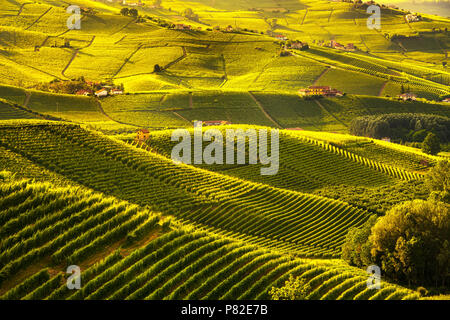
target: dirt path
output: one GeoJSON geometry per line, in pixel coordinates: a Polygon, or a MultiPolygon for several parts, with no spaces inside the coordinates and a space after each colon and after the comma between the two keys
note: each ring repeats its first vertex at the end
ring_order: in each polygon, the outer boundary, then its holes
{"type": "Polygon", "coordinates": [[[189,108],[192,109],[193,109],[193,94],[191,91],[189,94],[189,108]]]}
{"type": "Polygon", "coordinates": [[[305,12],[305,14],[300,24],[303,25],[305,20],[308,13],[308,7],[305,12]]]}
{"type": "Polygon", "coordinates": [[[328,22],[329,24],[332,16],[332,14],[334,10],[334,8],[332,8],[330,12],[330,14],[328,18],[328,22]]]}
{"type": "Polygon", "coordinates": [[[125,125],[131,125],[129,126],[140,127],[135,124],[122,122],[114,119],[109,116],[104,110],[102,106],[100,101],[97,99],[96,98],[96,102],[99,110],[105,117],[111,121],[125,125]]]}
{"type": "Polygon", "coordinates": [[[27,30],[29,29],[38,22],[39,22],[40,19],[45,16],[48,12],[52,10],[52,7],[51,7],[47,10],[41,15],[30,25],[26,28],[23,30],[27,30]]]}
{"type": "Polygon", "coordinates": [[[31,97],[31,93],[27,91],[26,94],[26,95],[23,105],[24,108],[28,108],[28,105],[31,97]]]}
{"type": "Polygon", "coordinates": [[[24,3],[20,6],[17,16],[21,16],[19,15],[21,14],[23,10],[25,5],[29,4],[33,4],[30,2],[26,3],[24,3]]]}
{"type": "Polygon", "coordinates": [[[113,80],[119,73],[120,73],[123,68],[136,53],[142,48],[143,44],[141,42],[136,49],[130,54],[130,56],[126,58],[124,62],[114,74],[112,77],[113,80]]]}
{"type": "Polygon", "coordinates": [[[383,83],[382,87],[381,87],[379,92],[378,97],[381,97],[385,89],[385,88],[387,85],[389,81],[387,81],[383,83]]]}
{"type": "Polygon", "coordinates": [[[283,127],[275,120],[268,114],[262,105],[257,99],[252,92],[249,91],[248,94],[249,92],[250,97],[254,100],[258,107],[268,120],[272,122],[275,126],[281,129],[283,129],[283,127]]]}
{"type": "Polygon", "coordinates": [[[316,78],[312,85],[313,86],[315,86],[320,79],[332,68],[329,66],[327,66],[325,70],[316,78]]]}
{"type": "Polygon", "coordinates": [[[219,88],[223,87],[228,80],[228,77],[226,67],[226,63],[224,55],[222,53],[221,58],[222,56],[223,67],[224,77],[224,81],[220,84],[219,88]]]}
{"type": "Polygon", "coordinates": [[[122,41],[126,38],[126,35],[124,36],[120,39],[114,43],[115,45],[121,42],[122,41]]]}
{"type": "Polygon", "coordinates": [[[118,30],[111,33],[109,36],[111,36],[117,33],[118,33],[123,30],[127,27],[132,23],[136,21],[138,19],[132,18],[132,20],[131,20],[126,24],[118,30]]]}
{"type": "Polygon", "coordinates": [[[182,48],[183,52],[182,56],[169,63],[165,66],[163,68],[164,70],[167,69],[177,63],[184,59],[187,55],[186,48],[183,46],[182,48]]]}
{"type": "Polygon", "coordinates": [[[44,47],[44,46],[50,38],[50,36],[47,36],[43,41],[40,46],[40,47],[44,47]]]}
{"type": "Polygon", "coordinates": [[[61,76],[68,77],[65,74],[65,73],[77,55],[79,51],[79,49],[76,49],[73,54],[70,60],[63,70],[62,70],[61,74],[63,75],[61,76]]]}
{"type": "Polygon", "coordinates": [[[84,47],[83,48],[83,49],[86,48],[90,47],[93,43],[96,37],[95,35],[94,35],[89,43],[84,47]]]}
{"type": "Polygon", "coordinates": [[[338,122],[345,126],[346,128],[349,126],[335,116],[334,114],[330,112],[322,105],[318,99],[314,99],[314,100],[317,104],[325,113],[329,115],[333,118],[338,122]]]}
{"type": "Polygon", "coordinates": [[[174,111],[173,110],[173,114],[182,120],[190,124],[192,124],[192,122],[187,119],[180,114],[174,111]]]}

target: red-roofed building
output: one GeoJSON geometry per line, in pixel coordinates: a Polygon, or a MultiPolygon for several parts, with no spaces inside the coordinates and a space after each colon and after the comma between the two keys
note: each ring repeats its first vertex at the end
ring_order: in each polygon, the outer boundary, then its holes
{"type": "Polygon", "coordinates": [[[88,96],[91,95],[91,92],[87,90],[80,90],[76,92],[76,95],[88,96]]]}
{"type": "Polygon", "coordinates": [[[123,94],[123,90],[119,89],[113,89],[110,91],[111,95],[119,95],[123,94]]]}
{"type": "Polygon", "coordinates": [[[299,90],[298,93],[303,96],[341,96],[344,94],[336,89],[335,89],[328,86],[309,86],[308,88],[302,89],[299,90]]]}
{"type": "Polygon", "coordinates": [[[95,92],[95,96],[98,97],[104,97],[108,95],[108,90],[104,88],[101,89],[95,92]]]}
{"type": "Polygon", "coordinates": [[[214,120],[212,121],[203,121],[202,124],[204,126],[216,126],[227,125],[231,124],[230,122],[222,120],[214,120]]]}
{"type": "Polygon", "coordinates": [[[150,134],[149,130],[147,129],[141,129],[137,131],[137,135],[136,140],[140,142],[144,142],[145,141],[149,138],[150,134]]]}

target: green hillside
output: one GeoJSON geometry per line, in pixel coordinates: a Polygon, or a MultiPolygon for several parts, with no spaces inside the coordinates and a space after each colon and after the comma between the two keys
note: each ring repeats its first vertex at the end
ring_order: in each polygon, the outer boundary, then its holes
{"type": "Polygon", "coordinates": [[[1,186],[1,201],[4,208],[0,218],[5,221],[12,216],[16,217],[3,225],[0,232],[3,236],[0,273],[3,286],[1,299],[168,299],[266,299],[271,286],[283,283],[290,274],[299,275],[307,281],[310,287],[309,297],[316,299],[418,299],[418,293],[384,282],[380,292],[368,292],[362,284],[366,281],[363,271],[335,261],[303,260],[279,253],[272,252],[229,239],[212,236],[206,233],[185,231],[176,226],[172,232],[158,226],[158,217],[147,212],[139,212],[136,206],[80,189],[56,188],[48,184],[39,184],[22,181],[10,181],[1,186]],[[53,268],[61,263],[68,264],[89,258],[107,244],[109,253],[96,256],[98,262],[87,268],[82,274],[83,289],[75,292],[68,290],[62,273],[53,268]],[[23,267],[35,262],[44,260],[50,255],[50,266],[25,279],[23,267]],[[24,281],[14,287],[6,279],[14,274],[24,281]],[[143,235],[151,235],[150,241],[142,241],[143,235]],[[41,192],[45,191],[45,198],[40,198],[41,192]],[[26,214],[27,208],[34,209],[26,214]],[[16,228],[21,231],[14,234],[16,228]],[[54,232],[56,227],[59,233],[54,232]]]}
{"type": "Polygon", "coordinates": [[[407,300],[448,298],[448,203],[450,91],[449,51],[450,43],[450,19],[416,12],[418,21],[408,21],[408,11],[381,4],[381,29],[367,28],[367,3],[320,0],[144,0],[140,1],[74,0],[69,4],[81,7],[81,29],[68,28],[67,2],[54,0],[0,0],[0,300],[275,300],[274,288],[288,293],[289,280],[300,282],[297,298],[308,300],[407,300]],[[180,141],[172,137],[181,132],[193,143],[182,152],[207,154],[224,159],[232,155],[232,164],[178,163],[171,156],[180,141]],[[80,266],[82,287],[71,291],[66,284],[69,265],[80,266]],[[369,264],[382,267],[381,289],[375,290],[367,286],[369,264]],[[231,132],[254,133],[258,143],[249,138],[232,137],[232,148],[212,149],[231,132]],[[203,133],[214,129],[214,138],[203,136],[201,148],[193,134],[195,121],[203,121],[203,133]],[[263,139],[263,132],[277,131],[278,136],[263,139]],[[262,174],[270,166],[276,167],[276,175],[262,174]],[[302,89],[316,86],[314,94],[302,89]]]}

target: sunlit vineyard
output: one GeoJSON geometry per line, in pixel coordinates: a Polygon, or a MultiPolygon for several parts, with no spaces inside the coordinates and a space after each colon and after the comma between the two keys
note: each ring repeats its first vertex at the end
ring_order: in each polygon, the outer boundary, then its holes
{"type": "Polygon", "coordinates": [[[368,2],[303,0],[172,0],[152,1],[78,0],[71,4],[56,0],[0,0],[0,300],[275,300],[282,299],[319,300],[407,300],[448,298],[448,277],[432,275],[448,270],[448,244],[444,203],[448,198],[447,167],[450,133],[444,124],[450,117],[448,56],[450,19],[420,12],[419,21],[408,21],[405,10],[381,4],[381,30],[368,27],[368,2]],[[390,122],[370,122],[355,135],[350,135],[359,119],[388,117],[403,113],[422,120],[390,126],[390,122]],[[182,155],[197,160],[184,165],[173,160],[176,147],[186,142],[182,155]],[[381,267],[381,288],[375,289],[368,283],[374,279],[368,267],[381,267]],[[431,221],[414,220],[414,214],[433,214],[439,204],[439,213],[431,221]],[[194,133],[196,121],[203,121],[202,146],[194,133]],[[262,131],[279,130],[264,142],[262,131]],[[82,283],[74,289],[68,284],[74,277],[82,283]],[[385,240],[379,232],[393,226],[385,240]],[[410,229],[429,228],[416,236],[410,229]],[[209,129],[215,130],[214,138],[203,134],[209,129]],[[277,174],[261,174],[271,166],[277,174]],[[208,157],[228,161],[205,162],[208,157]],[[410,200],[423,211],[409,207],[410,200]],[[228,141],[228,132],[238,134],[228,141]],[[179,141],[172,135],[183,132],[179,141]],[[395,234],[409,223],[409,229],[395,234]],[[250,139],[254,129],[257,142],[250,139]]]}

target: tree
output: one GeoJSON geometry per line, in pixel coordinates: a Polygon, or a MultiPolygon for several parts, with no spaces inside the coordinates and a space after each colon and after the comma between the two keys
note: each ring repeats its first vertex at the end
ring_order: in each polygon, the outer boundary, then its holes
{"type": "Polygon", "coordinates": [[[120,11],[121,14],[125,16],[128,16],[129,14],[129,9],[127,8],[122,8],[120,11]]]}
{"type": "Polygon", "coordinates": [[[450,203],[450,162],[445,160],[437,163],[428,173],[425,178],[425,182],[430,192],[430,198],[436,200],[448,203],[450,203]]]}
{"type": "Polygon", "coordinates": [[[371,253],[372,245],[369,240],[369,237],[371,233],[371,228],[374,226],[378,219],[376,215],[372,215],[361,228],[351,228],[348,232],[345,239],[342,249],[341,258],[350,264],[359,267],[364,268],[374,263],[371,253]]]}
{"type": "Polygon", "coordinates": [[[441,150],[440,141],[438,137],[434,134],[430,132],[426,137],[424,141],[423,142],[422,151],[425,153],[433,155],[437,155],[441,150]]]}
{"type": "Polygon", "coordinates": [[[137,17],[138,15],[138,10],[133,8],[134,9],[130,9],[129,11],[129,15],[133,17],[137,17]]]}
{"type": "Polygon", "coordinates": [[[160,64],[155,64],[154,67],[154,71],[153,72],[157,73],[162,71],[162,68],[158,65],[160,64]]]}
{"type": "Polygon", "coordinates": [[[369,240],[372,245],[371,253],[377,264],[381,264],[382,271],[390,278],[401,281],[406,281],[410,284],[432,284],[437,285],[440,281],[443,286],[450,276],[450,255],[448,251],[450,242],[450,206],[441,202],[414,200],[396,206],[389,210],[385,216],[380,218],[372,228],[369,240]]]}
{"type": "Polygon", "coordinates": [[[184,16],[188,18],[190,18],[193,14],[193,10],[190,8],[186,8],[184,12],[184,16]]]}
{"type": "Polygon", "coordinates": [[[309,285],[305,283],[305,279],[298,277],[294,277],[291,273],[289,276],[289,280],[286,281],[284,286],[280,288],[273,287],[269,292],[270,296],[271,296],[272,300],[305,300],[308,292],[310,289],[309,285]]]}

